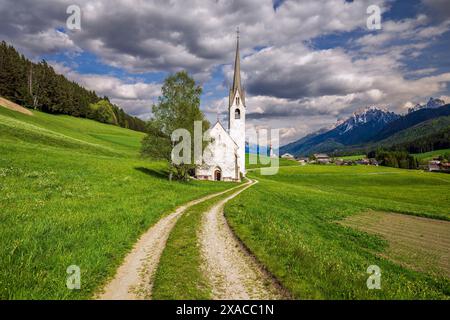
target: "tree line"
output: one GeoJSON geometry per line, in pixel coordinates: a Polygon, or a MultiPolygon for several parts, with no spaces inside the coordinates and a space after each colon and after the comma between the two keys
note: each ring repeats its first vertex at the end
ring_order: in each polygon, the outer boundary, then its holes
{"type": "Polygon", "coordinates": [[[368,158],[375,158],[381,165],[390,167],[406,169],[416,169],[419,167],[419,163],[417,159],[412,155],[405,151],[395,151],[385,150],[380,148],[374,151],[372,151],[367,154],[368,158]]]}
{"type": "MultiPolygon", "coordinates": [[[[142,140],[141,154],[143,157],[165,161],[168,165],[168,169],[169,179],[173,179],[185,181],[188,180],[190,175],[193,175],[198,165],[192,161],[188,163],[173,163],[172,157],[176,152],[173,146],[184,140],[181,136],[178,141],[173,140],[172,133],[177,129],[183,128],[189,133],[190,137],[194,137],[194,125],[195,121],[201,122],[202,132],[208,130],[210,125],[200,108],[200,98],[202,93],[202,89],[186,71],[181,71],[167,77],[163,84],[158,102],[152,106],[153,117],[148,121],[147,128],[148,135],[142,140]]],[[[186,152],[190,155],[195,154],[193,141],[188,141],[188,148],[180,150],[178,156],[182,156],[186,152]]],[[[202,141],[202,151],[207,146],[207,141],[202,141]]]]}
{"type": "Polygon", "coordinates": [[[146,127],[145,121],[129,115],[120,107],[111,103],[108,97],[100,97],[93,91],[87,90],[75,82],[69,80],[62,75],[57,74],[51,66],[44,60],[38,63],[34,63],[26,58],[3,40],[0,44],[0,95],[22,106],[53,114],[65,114],[77,117],[88,118],[101,122],[115,125],[139,131],[145,131],[146,127]]]}

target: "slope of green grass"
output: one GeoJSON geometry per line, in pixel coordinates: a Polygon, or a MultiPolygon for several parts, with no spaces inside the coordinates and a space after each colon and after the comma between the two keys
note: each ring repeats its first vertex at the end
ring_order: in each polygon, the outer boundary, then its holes
{"type": "MultiPolygon", "coordinates": [[[[266,156],[262,156],[256,155],[257,163],[255,164],[250,164],[249,161],[249,155],[250,154],[246,153],[246,169],[255,169],[257,168],[273,166],[275,164],[271,164],[270,161],[275,161],[266,156]]],[[[283,158],[278,158],[279,164],[277,165],[282,166],[299,166],[299,164],[297,161],[283,158]]]]}
{"type": "Polygon", "coordinates": [[[33,111],[33,116],[24,115],[24,114],[0,107],[0,118],[2,138],[10,140],[20,140],[32,143],[38,142],[42,144],[51,145],[67,148],[80,149],[96,154],[103,153],[119,155],[135,156],[139,153],[140,142],[144,136],[144,133],[126,129],[111,125],[104,124],[87,119],[79,118],[63,115],[53,115],[37,111],[33,111]]]}
{"type": "Polygon", "coordinates": [[[450,299],[450,281],[447,277],[414,271],[400,266],[384,256],[389,244],[381,238],[336,223],[346,217],[371,210],[389,212],[396,212],[450,220],[450,175],[388,168],[360,166],[352,167],[320,166],[302,166],[304,167],[280,168],[279,174],[272,176],[260,176],[256,170],[248,175],[261,181],[226,205],[225,212],[230,224],[237,234],[252,251],[296,298],[321,299],[450,299]],[[369,290],[365,284],[369,275],[365,272],[370,265],[378,265],[382,272],[381,290],[369,290]]]}
{"type": "Polygon", "coordinates": [[[34,112],[34,116],[28,116],[0,107],[0,220],[0,299],[88,299],[114,274],[116,269],[139,236],[162,216],[181,204],[198,197],[232,187],[235,184],[191,181],[186,183],[172,182],[167,181],[164,163],[144,161],[137,157],[142,133],[83,119],[34,112]],[[70,290],[66,288],[66,268],[71,265],[78,265],[81,270],[81,290],[70,290]]]}
{"type": "Polygon", "coordinates": [[[425,164],[426,163],[436,157],[438,157],[446,154],[450,154],[450,149],[440,149],[442,150],[437,150],[425,153],[418,154],[414,154],[414,155],[419,161],[420,162],[425,164]]]}
{"type": "Polygon", "coordinates": [[[198,238],[202,221],[202,215],[214,205],[221,200],[229,196],[237,190],[231,190],[213,198],[191,207],[179,218],[168,239],[156,272],[152,294],[152,299],[163,300],[202,300],[211,299],[211,289],[203,270],[201,270],[202,260],[198,238]]]}
{"type": "Polygon", "coordinates": [[[339,157],[341,156],[336,156],[337,159],[341,159],[349,161],[354,160],[360,160],[368,157],[365,155],[351,155],[349,156],[345,156],[339,157]]]}

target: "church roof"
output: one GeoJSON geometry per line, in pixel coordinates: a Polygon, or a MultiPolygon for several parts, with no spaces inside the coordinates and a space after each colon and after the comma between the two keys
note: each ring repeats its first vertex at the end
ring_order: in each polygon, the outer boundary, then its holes
{"type": "Polygon", "coordinates": [[[219,120],[215,123],[215,124],[211,129],[211,130],[215,128],[217,126],[222,129],[228,138],[233,142],[236,147],[238,147],[237,143],[234,140],[223,126],[219,120]]]}

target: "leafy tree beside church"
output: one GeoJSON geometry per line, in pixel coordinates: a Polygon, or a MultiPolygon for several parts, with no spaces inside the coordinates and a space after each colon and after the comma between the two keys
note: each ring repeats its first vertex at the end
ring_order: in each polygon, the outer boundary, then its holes
{"type": "Polygon", "coordinates": [[[196,84],[194,80],[188,75],[186,71],[181,71],[166,78],[161,90],[162,94],[158,99],[158,103],[152,106],[153,118],[148,122],[147,127],[148,135],[143,139],[141,152],[143,156],[158,160],[163,160],[167,162],[169,166],[169,174],[179,180],[187,180],[191,171],[196,167],[192,158],[192,163],[172,164],[171,157],[173,143],[171,140],[171,134],[178,129],[186,129],[192,137],[190,147],[192,156],[194,153],[194,146],[193,142],[194,132],[194,121],[202,121],[202,132],[206,131],[211,126],[200,109],[200,97],[202,92],[202,88],[196,84]]]}

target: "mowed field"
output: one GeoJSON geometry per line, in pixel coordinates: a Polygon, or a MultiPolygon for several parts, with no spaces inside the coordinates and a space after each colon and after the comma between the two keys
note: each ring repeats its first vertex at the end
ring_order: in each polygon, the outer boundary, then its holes
{"type": "Polygon", "coordinates": [[[230,188],[231,184],[208,182],[170,183],[165,176],[165,164],[139,159],[140,142],[145,134],[88,120],[65,116],[57,116],[33,111],[33,115],[27,115],[0,107],[0,295],[0,299],[84,299],[93,297],[94,293],[114,274],[116,269],[141,234],[157,221],[163,215],[172,211],[177,206],[204,195],[230,188]],[[81,290],[68,290],[66,286],[66,268],[72,264],[81,268],[81,290]]]}
{"type": "Polygon", "coordinates": [[[277,175],[261,176],[258,170],[250,172],[249,176],[260,182],[228,203],[225,208],[225,213],[230,224],[238,236],[255,255],[297,299],[450,299],[450,281],[448,277],[450,244],[450,175],[382,167],[356,166],[348,167],[308,165],[306,166],[282,167],[277,175]],[[367,267],[377,265],[381,270],[381,289],[368,290],[366,283],[368,278],[367,267]]]}

